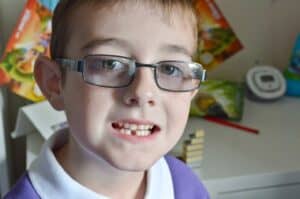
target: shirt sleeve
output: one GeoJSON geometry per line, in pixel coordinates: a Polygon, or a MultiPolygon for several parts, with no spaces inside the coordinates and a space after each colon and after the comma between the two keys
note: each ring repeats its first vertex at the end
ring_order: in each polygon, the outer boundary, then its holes
{"type": "Polygon", "coordinates": [[[40,199],[40,198],[33,187],[27,173],[25,173],[18,181],[9,192],[5,195],[3,199],[23,199],[27,198],[34,199],[40,199]]]}
{"type": "Polygon", "coordinates": [[[201,181],[192,170],[192,169],[188,167],[181,161],[174,157],[168,155],[165,158],[168,164],[172,177],[174,189],[175,197],[177,199],[187,199],[185,198],[194,199],[210,199],[210,197],[207,190],[201,181]]]}

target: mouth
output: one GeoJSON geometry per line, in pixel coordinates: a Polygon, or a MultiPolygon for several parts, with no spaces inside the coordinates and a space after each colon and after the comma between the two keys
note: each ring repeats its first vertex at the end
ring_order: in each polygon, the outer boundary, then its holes
{"type": "Polygon", "coordinates": [[[121,134],[129,136],[142,137],[147,137],[152,135],[160,131],[160,127],[158,125],[148,122],[130,121],[117,121],[119,122],[114,122],[112,123],[112,127],[121,134]]]}

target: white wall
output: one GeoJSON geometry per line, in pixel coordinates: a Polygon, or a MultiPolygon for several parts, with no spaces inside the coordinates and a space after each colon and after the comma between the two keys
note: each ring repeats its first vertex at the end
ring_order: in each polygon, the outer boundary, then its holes
{"type": "Polygon", "coordinates": [[[0,6],[2,10],[2,19],[0,19],[1,21],[1,28],[0,30],[2,30],[4,41],[5,41],[8,39],[9,35],[12,31],[15,25],[20,13],[23,8],[23,6],[26,1],[27,0],[1,0],[0,2],[0,6]]]}
{"type": "Polygon", "coordinates": [[[215,0],[238,36],[244,45],[244,49],[219,67],[211,72],[211,77],[225,79],[242,80],[244,75],[250,67],[251,67],[258,61],[263,64],[270,64],[282,69],[287,65],[297,34],[300,32],[300,26],[299,24],[300,14],[299,10],[300,6],[300,0],[215,0]]]}
{"type": "MultiPolygon", "coordinates": [[[[10,182],[9,181],[9,172],[7,158],[6,156],[8,151],[7,152],[6,139],[6,131],[4,125],[5,121],[5,113],[4,108],[5,106],[3,89],[0,89],[0,138],[0,177],[1,175],[0,182],[0,197],[8,191],[10,182]]],[[[2,30],[0,26],[0,55],[3,51],[4,45],[2,30]]],[[[3,10],[1,6],[0,7],[0,24],[2,24],[2,16],[3,10]]]]}
{"type": "MultiPolygon", "coordinates": [[[[8,134],[13,130],[18,108],[28,102],[14,95],[7,91],[5,87],[0,88],[0,129],[6,134],[0,138],[6,139],[7,147],[7,151],[11,158],[9,158],[8,162],[8,169],[4,168],[1,173],[6,171],[6,174],[11,174],[8,183],[14,183],[17,178],[22,174],[25,163],[24,150],[25,152],[25,144],[24,139],[12,140],[8,134]]],[[[26,0],[0,0],[0,53],[1,57],[5,46],[4,44],[6,43],[15,25],[24,4],[26,0]]],[[[7,186],[3,185],[1,190],[3,195],[7,190],[7,186]]],[[[3,174],[0,181],[7,182],[5,174],[3,174]]]]}
{"type": "Polygon", "coordinates": [[[0,118],[2,119],[0,122],[0,177],[0,196],[1,198],[1,194],[5,194],[9,189],[10,183],[9,172],[10,174],[9,164],[7,160],[7,155],[9,151],[7,151],[7,135],[5,127],[5,122],[6,120],[4,118],[6,114],[5,113],[5,101],[3,89],[0,89],[0,118]]]}

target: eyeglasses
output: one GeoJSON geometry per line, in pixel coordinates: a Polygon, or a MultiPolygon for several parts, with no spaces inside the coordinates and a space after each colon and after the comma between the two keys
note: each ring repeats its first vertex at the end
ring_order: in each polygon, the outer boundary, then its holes
{"type": "Polygon", "coordinates": [[[153,64],[141,64],[130,58],[126,57],[111,55],[89,55],[80,60],[66,59],[56,59],[57,63],[62,67],[74,71],[81,72],[84,81],[90,84],[103,87],[116,88],[128,87],[134,79],[137,68],[142,67],[148,67],[153,69],[155,82],[158,87],[163,90],[177,92],[185,92],[195,90],[199,88],[201,82],[205,80],[206,74],[206,70],[204,70],[201,64],[193,62],[175,61],[163,61],[153,64]]]}

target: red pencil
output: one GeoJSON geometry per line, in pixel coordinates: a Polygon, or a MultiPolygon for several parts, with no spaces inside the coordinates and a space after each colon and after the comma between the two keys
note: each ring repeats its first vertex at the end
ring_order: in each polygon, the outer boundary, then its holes
{"type": "Polygon", "coordinates": [[[232,122],[230,122],[226,120],[215,117],[208,116],[204,116],[204,119],[208,121],[214,122],[222,125],[234,128],[244,131],[255,134],[259,134],[259,130],[250,128],[245,126],[240,125],[232,122]]]}

